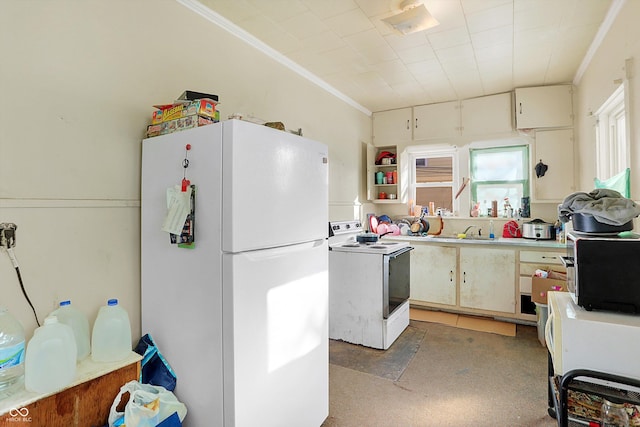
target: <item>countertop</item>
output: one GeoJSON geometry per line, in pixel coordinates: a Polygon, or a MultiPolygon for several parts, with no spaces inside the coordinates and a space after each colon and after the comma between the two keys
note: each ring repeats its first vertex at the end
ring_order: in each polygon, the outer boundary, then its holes
{"type": "Polygon", "coordinates": [[[559,243],[555,240],[538,240],[519,238],[503,238],[501,237],[493,239],[483,238],[465,238],[449,237],[444,235],[438,236],[429,235],[427,236],[392,236],[388,235],[382,237],[381,240],[393,240],[413,242],[440,244],[452,244],[482,246],[515,246],[519,248],[566,249],[566,243],[559,243]]]}
{"type": "Polygon", "coordinates": [[[20,384],[17,385],[17,389],[14,393],[7,396],[0,394],[0,415],[8,414],[12,409],[22,408],[45,397],[52,395],[58,392],[106,374],[141,360],[142,356],[132,351],[128,357],[123,360],[116,362],[96,362],[92,361],[90,356],[79,362],[77,366],[76,378],[72,383],[60,390],[48,393],[40,393],[28,391],[24,389],[24,379],[19,380],[20,384]]]}

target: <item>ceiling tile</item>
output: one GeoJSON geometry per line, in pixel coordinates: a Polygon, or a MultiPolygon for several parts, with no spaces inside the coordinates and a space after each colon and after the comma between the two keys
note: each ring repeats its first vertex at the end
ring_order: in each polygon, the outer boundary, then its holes
{"type": "Polygon", "coordinates": [[[496,7],[472,13],[466,14],[467,25],[471,34],[492,29],[498,27],[508,26],[513,24],[513,6],[510,2],[496,7]]]}
{"type": "Polygon", "coordinates": [[[267,16],[275,22],[281,22],[309,12],[309,10],[300,0],[269,0],[268,2],[263,0],[245,0],[252,5],[255,10],[260,12],[260,14],[267,16]]]}
{"type": "Polygon", "coordinates": [[[359,8],[355,1],[351,0],[301,0],[302,3],[313,13],[321,19],[329,18],[359,8]]]}
{"type": "Polygon", "coordinates": [[[355,9],[327,19],[324,22],[338,35],[342,37],[348,36],[357,33],[372,29],[375,27],[360,9],[355,9]]]}
{"type": "Polygon", "coordinates": [[[471,40],[466,27],[463,26],[427,35],[427,38],[435,51],[465,44],[469,44],[471,40]]]}
{"type": "Polygon", "coordinates": [[[426,45],[416,46],[417,47],[396,51],[399,58],[406,64],[410,64],[427,60],[433,60],[437,59],[435,53],[429,44],[424,44],[426,45]]]}
{"type": "Polygon", "coordinates": [[[506,4],[511,5],[513,4],[512,0],[461,0],[462,7],[465,14],[471,14],[498,7],[506,4]]]}
{"type": "Polygon", "coordinates": [[[353,48],[361,53],[363,57],[367,58],[371,64],[384,61],[395,59],[397,58],[395,51],[391,48],[382,36],[374,29],[355,34],[344,38],[345,42],[353,48]]]}
{"type": "Polygon", "coordinates": [[[330,30],[330,28],[321,20],[316,16],[310,12],[305,12],[305,13],[298,15],[280,22],[281,26],[295,37],[302,39],[316,35],[330,30]]]}
{"type": "Polygon", "coordinates": [[[513,25],[507,25],[509,26],[497,27],[484,31],[471,34],[471,39],[474,49],[477,50],[492,47],[498,45],[507,45],[511,46],[513,43],[513,25]]]}

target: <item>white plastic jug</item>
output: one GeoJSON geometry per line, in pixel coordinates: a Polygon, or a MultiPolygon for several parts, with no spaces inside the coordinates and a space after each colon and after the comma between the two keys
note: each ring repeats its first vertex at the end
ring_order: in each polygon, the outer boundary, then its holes
{"type": "Polygon", "coordinates": [[[73,331],[77,348],[77,360],[78,362],[87,357],[90,353],[90,328],[88,319],[82,312],[72,305],[70,300],[59,302],[59,308],[52,312],[51,315],[56,316],[59,322],[67,325],[71,327],[73,331]]]}
{"type": "Polygon", "coordinates": [[[110,299],[106,306],[102,306],[99,310],[98,315],[94,324],[91,342],[91,349],[92,359],[97,362],[113,362],[125,359],[132,352],[132,344],[130,320],[127,311],[118,304],[118,299],[110,299]]]}
{"type": "Polygon", "coordinates": [[[25,388],[30,391],[41,393],[47,393],[59,390],[70,384],[76,377],[76,360],[77,350],[73,331],[70,326],[59,322],[55,316],[49,316],[45,320],[43,325],[35,330],[33,336],[27,345],[25,360],[25,388]]]}
{"type": "Polygon", "coordinates": [[[13,393],[19,381],[23,376],[24,372],[25,342],[25,336],[23,327],[17,319],[4,307],[0,305],[0,391],[3,395],[6,393],[13,393]]]}

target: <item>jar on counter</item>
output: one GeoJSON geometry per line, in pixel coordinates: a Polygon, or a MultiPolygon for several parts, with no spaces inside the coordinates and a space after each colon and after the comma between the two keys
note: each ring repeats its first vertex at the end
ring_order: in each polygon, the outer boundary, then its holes
{"type": "Polygon", "coordinates": [[[619,403],[615,403],[604,399],[602,406],[602,418],[601,427],[629,427],[629,418],[625,408],[623,404],[619,403]]]}

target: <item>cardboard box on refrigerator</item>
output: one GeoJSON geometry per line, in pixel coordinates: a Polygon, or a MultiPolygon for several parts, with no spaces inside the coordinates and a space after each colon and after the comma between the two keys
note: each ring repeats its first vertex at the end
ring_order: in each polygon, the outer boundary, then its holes
{"type": "Polygon", "coordinates": [[[534,274],[532,280],[531,301],[541,304],[547,304],[547,293],[550,291],[567,291],[566,277],[566,273],[549,270],[547,272],[547,277],[540,277],[534,274]]]}

